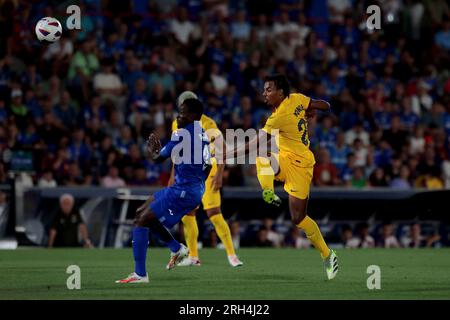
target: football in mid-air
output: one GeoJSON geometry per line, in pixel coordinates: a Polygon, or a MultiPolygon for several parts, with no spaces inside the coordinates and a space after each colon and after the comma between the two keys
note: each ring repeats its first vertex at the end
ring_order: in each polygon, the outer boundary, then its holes
{"type": "Polygon", "coordinates": [[[36,24],[35,31],[38,39],[41,41],[46,40],[44,41],[54,42],[60,39],[62,32],[62,26],[60,22],[56,19],[52,17],[44,17],[36,24]]]}

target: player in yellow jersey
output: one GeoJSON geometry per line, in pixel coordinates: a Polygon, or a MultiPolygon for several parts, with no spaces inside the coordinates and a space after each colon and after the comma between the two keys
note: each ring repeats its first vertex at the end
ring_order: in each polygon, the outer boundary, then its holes
{"type": "MultiPolygon", "coordinates": [[[[244,265],[236,255],[235,252],[230,229],[221,212],[221,200],[220,189],[222,186],[222,181],[224,168],[224,164],[218,164],[214,156],[214,140],[222,134],[214,120],[203,114],[200,121],[202,127],[206,132],[209,137],[211,142],[210,146],[212,165],[210,173],[205,183],[205,192],[202,199],[203,207],[208,217],[212,223],[215,229],[217,234],[225,248],[229,263],[233,267],[244,265]]],[[[180,262],[177,266],[201,265],[198,253],[198,246],[197,244],[199,232],[195,214],[196,214],[196,209],[182,218],[183,225],[186,242],[189,249],[189,257],[180,262]]],[[[192,91],[185,91],[178,98],[177,104],[181,105],[184,100],[191,98],[199,99],[192,91]]],[[[172,122],[172,131],[177,130],[177,121],[172,122]]],[[[173,170],[172,171],[170,184],[172,180],[173,170]]]]}
{"type": "MultiPolygon", "coordinates": [[[[334,251],[329,249],[324,240],[317,224],[307,215],[307,205],[315,161],[314,156],[309,147],[307,119],[312,116],[315,110],[330,110],[330,105],[325,101],[312,99],[302,94],[296,93],[290,93],[290,87],[287,78],[283,75],[273,75],[265,78],[263,97],[266,104],[274,109],[264,127],[259,133],[257,137],[246,143],[244,149],[247,154],[257,142],[267,141],[267,146],[270,150],[271,139],[274,135],[278,140],[278,154],[271,153],[269,158],[257,158],[257,166],[258,178],[263,190],[263,195],[275,202],[279,199],[274,193],[274,179],[284,182],[284,189],[289,195],[289,207],[292,221],[298,228],[303,230],[308,238],[319,252],[323,260],[328,279],[333,279],[338,271],[337,257],[334,251]]],[[[241,151],[237,149],[226,152],[226,158],[235,158],[241,151]]]]}

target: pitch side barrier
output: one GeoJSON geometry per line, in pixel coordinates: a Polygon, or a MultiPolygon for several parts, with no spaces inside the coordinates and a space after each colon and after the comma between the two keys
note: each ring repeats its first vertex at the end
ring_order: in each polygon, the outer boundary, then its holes
{"type": "MultiPolygon", "coordinates": [[[[39,244],[47,241],[48,230],[58,205],[58,198],[65,193],[73,195],[87,225],[94,244],[99,247],[123,247],[129,240],[134,214],[138,206],[151,194],[161,189],[160,187],[138,188],[69,187],[45,188],[43,189],[34,187],[26,190],[24,194],[24,212],[16,212],[16,230],[33,233],[33,237],[39,244]]],[[[351,221],[437,221],[450,224],[450,190],[442,190],[434,191],[422,189],[406,190],[397,190],[378,188],[361,190],[337,188],[312,188],[307,213],[324,224],[351,221]]],[[[276,190],[283,200],[282,206],[277,208],[263,203],[260,189],[252,187],[223,187],[222,192],[222,212],[229,221],[236,220],[243,224],[268,217],[278,221],[286,221],[290,219],[288,207],[288,195],[281,187],[276,190]]],[[[201,209],[197,216],[199,223],[208,219],[201,209]]]]}

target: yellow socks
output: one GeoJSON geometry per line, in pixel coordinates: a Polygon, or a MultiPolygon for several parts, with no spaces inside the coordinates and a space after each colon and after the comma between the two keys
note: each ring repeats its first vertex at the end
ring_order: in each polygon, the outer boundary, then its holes
{"type": "Polygon", "coordinates": [[[270,164],[270,163],[269,159],[261,157],[257,157],[256,159],[256,163],[257,177],[261,186],[263,190],[268,190],[266,189],[274,190],[274,172],[270,164]]]}
{"type": "Polygon", "coordinates": [[[229,227],[222,214],[220,213],[210,217],[210,220],[214,226],[217,234],[224,246],[227,254],[228,256],[235,255],[234,247],[233,245],[231,233],[229,227]]]}
{"type": "Polygon", "coordinates": [[[296,226],[303,230],[308,238],[317,250],[318,249],[323,260],[328,257],[330,253],[330,249],[327,246],[325,242],[318,226],[315,221],[310,218],[307,214],[304,219],[296,226]]]}
{"type": "Polygon", "coordinates": [[[195,216],[185,215],[182,219],[184,231],[184,234],[186,241],[187,246],[189,250],[189,256],[192,257],[198,257],[198,244],[197,244],[199,232],[198,227],[195,216]]]}

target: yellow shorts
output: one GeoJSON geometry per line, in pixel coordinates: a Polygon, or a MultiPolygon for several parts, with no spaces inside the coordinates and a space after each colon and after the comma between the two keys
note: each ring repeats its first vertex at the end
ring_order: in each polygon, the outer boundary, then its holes
{"type": "Polygon", "coordinates": [[[209,175],[206,181],[205,182],[205,192],[202,198],[203,209],[206,210],[214,208],[222,206],[221,205],[221,197],[220,190],[214,191],[213,188],[213,178],[217,172],[217,162],[215,158],[211,158],[212,160],[212,167],[209,175]]]}
{"type": "Polygon", "coordinates": [[[310,185],[312,181],[313,176],[313,172],[314,166],[309,166],[305,167],[300,164],[301,162],[299,158],[294,155],[287,153],[280,153],[278,158],[279,164],[279,173],[275,176],[275,180],[284,182],[284,188],[287,193],[297,198],[301,199],[305,199],[309,197],[310,185]]]}

